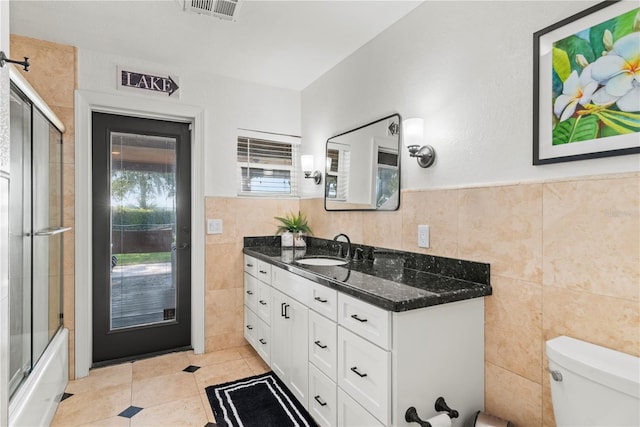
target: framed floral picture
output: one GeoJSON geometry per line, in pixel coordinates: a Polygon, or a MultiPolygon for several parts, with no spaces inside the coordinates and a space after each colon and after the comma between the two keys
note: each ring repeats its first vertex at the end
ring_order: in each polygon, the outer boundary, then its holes
{"type": "Polygon", "coordinates": [[[533,164],[537,165],[628,154],[640,153],[640,8],[637,1],[617,1],[606,1],[539,31],[534,34],[534,115],[533,164]]]}

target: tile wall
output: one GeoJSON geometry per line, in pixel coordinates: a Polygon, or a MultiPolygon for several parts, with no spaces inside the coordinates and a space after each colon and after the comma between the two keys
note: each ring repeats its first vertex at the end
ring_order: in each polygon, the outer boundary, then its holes
{"type": "Polygon", "coordinates": [[[564,334],[635,355],[640,355],[640,174],[625,174],[560,181],[439,190],[403,191],[400,210],[395,212],[325,212],[321,198],[290,201],[226,198],[207,198],[207,218],[223,218],[224,234],[207,236],[207,351],[242,344],[242,278],[241,249],[243,236],[272,234],[276,227],[273,217],[299,208],[307,214],[316,237],[328,238],[345,231],[354,242],[491,263],[493,295],[487,298],[485,311],[486,411],[513,422],[518,426],[554,426],[544,345],[546,340],[564,334]],[[416,244],[418,223],[431,226],[431,248],[421,250],[416,244]]]}
{"type": "Polygon", "coordinates": [[[69,329],[70,361],[70,379],[75,378],[74,365],[74,264],[74,244],[75,234],[73,230],[75,219],[75,165],[74,104],[74,92],[77,87],[77,51],[75,47],[11,34],[11,51],[13,58],[28,57],[31,64],[28,72],[21,71],[26,79],[65,125],[66,129],[63,138],[63,226],[72,226],[72,231],[63,234],[64,256],[63,268],[64,318],[64,326],[69,329]]]}

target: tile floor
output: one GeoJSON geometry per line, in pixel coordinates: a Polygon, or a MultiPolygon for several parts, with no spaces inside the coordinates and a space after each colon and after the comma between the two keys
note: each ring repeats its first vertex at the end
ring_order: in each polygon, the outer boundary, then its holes
{"type": "Polygon", "coordinates": [[[52,426],[112,426],[116,427],[163,426],[193,426],[198,427],[211,426],[215,422],[205,391],[205,387],[267,372],[269,368],[249,345],[198,355],[191,351],[174,353],[147,359],[91,370],[88,377],[73,381],[68,384],[65,395],[56,412],[52,426]]]}

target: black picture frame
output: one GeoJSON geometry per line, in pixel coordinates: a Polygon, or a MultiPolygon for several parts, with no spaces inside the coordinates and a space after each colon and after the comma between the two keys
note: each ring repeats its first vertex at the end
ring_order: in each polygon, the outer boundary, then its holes
{"type": "MultiPolygon", "coordinates": [[[[561,46],[571,38],[583,35],[585,31],[602,31],[614,18],[623,21],[620,17],[640,9],[636,2],[622,2],[618,0],[608,0],[600,3],[538,31],[533,34],[533,165],[539,165],[640,153],[640,111],[622,112],[622,114],[638,114],[638,130],[627,134],[598,136],[607,125],[602,123],[597,115],[583,110],[584,116],[574,112],[574,125],[581,118],[591,115],[590,130],[596,134],[595,138],[570,141],[574,134],[569,132],[568,143],[558,143],[561,128],[554,136],[559,119],[554,113],[554,87],[560,81],[564,92],[567,80],[559,80],[554,66],[553,58],[556,41],[561,46]],[[593,126],[596,118],[598,118],[597,127],[593,126]]],[[[574,65],[578,60],[576,54],[573,60],[569,58],[569,65],[573,61],[572,69],[578,68],[574,65]]],[[[621,113],[613,110],[613,117],[621,117],[621,113]]],[[[606,130],[610,133],[618,127],[614,127],[606,130]]],[[[605,86],[599,84],[595,92],[605,86]]],[[[601,57],[594,56],[593,63],[601,57]]],[[[577,102],[577,107],[585,108],[577,102]]],[[[584,119],[582,125],[588,123],[584,119]]]]}

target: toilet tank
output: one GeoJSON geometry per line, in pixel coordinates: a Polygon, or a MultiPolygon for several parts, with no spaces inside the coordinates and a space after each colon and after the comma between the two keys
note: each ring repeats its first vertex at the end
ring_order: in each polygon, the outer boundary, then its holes
{"type": "Polygon", "coordinates": [[[553,406],[557,427],[580,426],[640,426],[640,358],[561,335],[546,342],[546,350],[549,361],[550,381],[553,406]]]}

